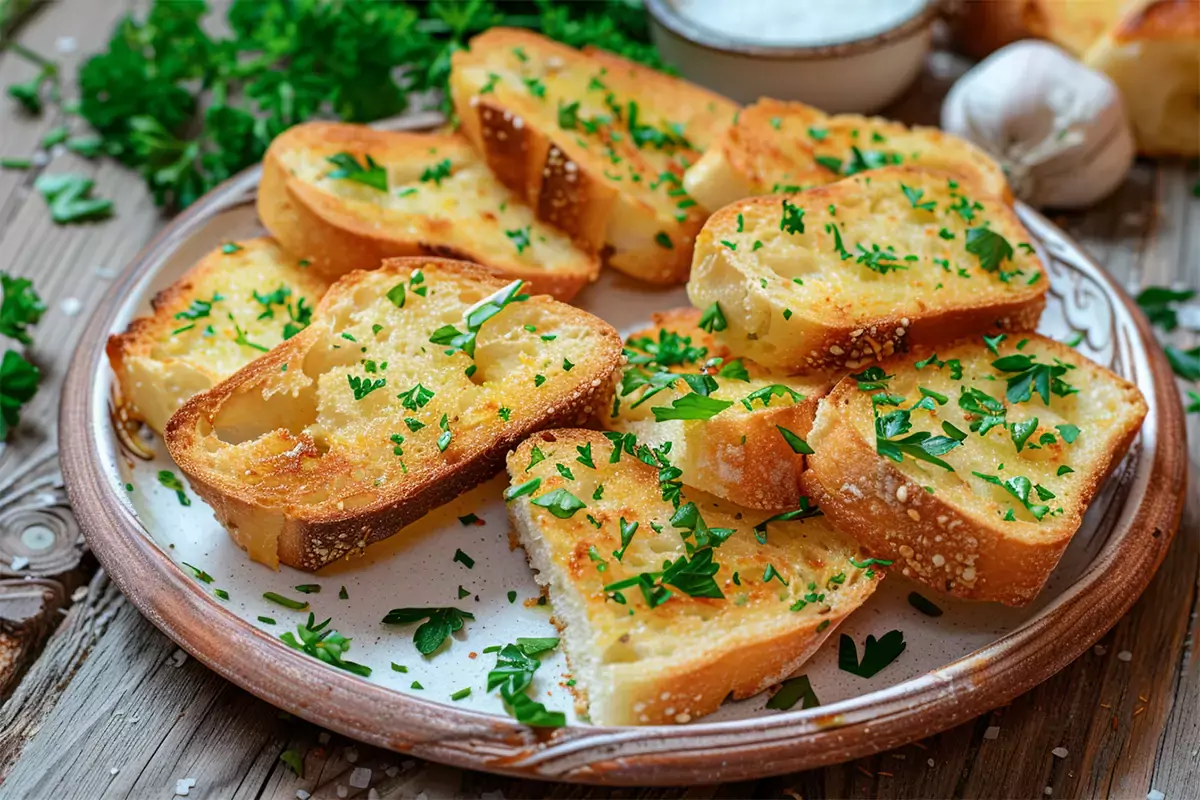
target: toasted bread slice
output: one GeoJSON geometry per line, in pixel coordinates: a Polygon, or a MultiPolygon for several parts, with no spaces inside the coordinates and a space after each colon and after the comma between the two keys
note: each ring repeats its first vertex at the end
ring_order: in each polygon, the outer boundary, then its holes
{"type": "Polygon", "coordinates": [[[464,138],[456,135],[432,135],[378,131],[364,126],[319,122],[294,126],[274,139],[265,157],[257,209],[266,226],[287,248],[311,261],[313,267],[333,280],[353,270],[375,268],[384,257],[435,255],[473,260],[501,277],[524,279],[533,290],[567,301],[599,274],[599,258],[576,246],[566,234],[536,219],[531,209],[494,177],[464,138]],[[338,176],[343,170],[329,159],[342,159],[347,153],[364,169],[370,160],[387,173],[381,188],[338,176]]]}
{"type": "Polygon", "coordinates": [[[713,215],[699,236],[688,294],[694,306],[722,314],[715,327],[731,349],[771,368],[800,371],[859,366],[912,347],[994,330],[1032,330],[1040,317],[1048,284],[1027,232],[1008,205],[942,173],[892,166],[792,196],[766,196],[738,201],[713,215]]]}
{"type": "Polygon", "coordinates": [[[683,471],[682,481],[750,509],[794,509],[799,499],[805,437],[811,428],[819,399],[830,390],[836,378],[820,373],[798,377],[775,373],[747,359],[738,358],[699,325],[701,312],[694,309],[678,309],[654,315],[652,326],[626,339],[627,365],[617,374],[612,405],[601,421],[610,430],[634,433],[639,441],[657,449],[669,441],[671,462],[683,471]],[[663,372],[673,375],[688,374],[694,383],[707,374],[717,386],[702,386],[711,398],[730,405],[713,413],[698,409],[685,414],[671,407],[695,391],[683,378],[664,388],[663,372]],[[657,416],[691,417],[656,421],[657,416]],[[792,444],[781,430],[794,435],[792,444]]]}
{"type": "Polygon", "coordinates": [[[795,192],[831,183],[860,172],[895,164],[938,170],[963,177],[988,195],[1012,201],[1006,175],[996,162],[969,142],[934,128],[905,126],[882,118],[853,115],[828,115],[802,103],[764,99],[740,112],[732,126],[684,175],[684,188],[705,207],[714,211],[734,201],[757,195],[795,192]]]}
{"type": "Polygon", "coordinates": [[[228,243],[207,255],[178,280],[152,298],[152,315],[134,319],[123,333],[109,337],[106,352],[119,385],[121,402],[125,412],[161,434],[170,416],[193,394],[206,390],[304,327],[329,283],[268,237],[228,243]]]}
{"type": "Polygon", "coordinates": [[[423,514],[496,474],[510,448],[536,430],[591,417],[620,358],[620,338],[606,322],[543,295],[504,303],[517,290],[475,265],[442,259],[389,259],[379,270],[352,272],[329,289],[308,328],[210,390],[193,397],[169,421],[165,435],[170,453],[233,537],[258,562],[313,570],[391,535],[423,514]],[[472,359],[467,333],[478,330],[472,359]],[[487,304],[500,311],[488,319],[487,304]]]}
{"type": "Polygon", "coordinates": [[[963,598],[1021,605],[1035,598],[1079,526],[1089,502],[1130,445],[1148,408],[1136,387],[1058,342],[1032,334],[1005,338],[994,353],[977,338],[910,355],[875,365],[876,374],[844,378],[821,404],[809,441],[816,454],[809,456],[805,485],[836,528],[856,537],[874,556],[895,560],[898,571],[938,590],[963,598]],[[927,434],[942,438],[913,443],[927,434]],[[938,458],[944,465],[915,458],[938,458]],[[962,443],[944,451],[956,437],[962,443]]]}
{"type": "Polygon", "coordinates": [[[625,273],[653,283],[677,283],[687,279],[694,239],[706,216],[681,187],[683,171],[732,119],[738,107],[733,102],[686,82],[599,51],[582,52],[528,31],[494,28],[470,40],[470,48],[453,54],[450,90],[463,130],[502,182],[524,197],[539,215],[595,249],[609,245],[608,263],[625,273]]]}
{"type": "Polygon", "coordinates": [[[1082,60],[1088,66],[1106,73],[1119,89],[1140,153],[1144,155],[1194,157],[1200,154],[1200,105],[1196,102],[1200,91],[1200,3],[1177,0],[1134,0],[1106,32],[1089,47],[1082,60]]]}
{"type": "Polygon", "coordinates": [[[541,585],[547,587],[579,694],[586,695],[589,718],[598,725],[680,724],[716,710],[726,697],[748,698],[791,674],[816,651],[843,618],[866,600],[878,583],[880,573],[855,567],[850,559],[862,556],[853,540],[835,531],[820,515],[767,525],[768,513],[745,510],[699,491],[685,490],[679,510],[662,498],[658,470],[619,448],[620,460],[613,464],[614,447],[602,434],[581,430],[553,430],[534,435],[508,457],[510,516],[541,585]],[[652,578],[644,591],[625,582],[682,558],[693,567],[693,587],[669,580],[665,601],[652,578]],[[711,551],[698,538],[718,540],[729,536],[711,551]],[[637,526],[625,547],[621,535],[633,525],[637,526]],[[711,557],[709,570],[698,569],[711,557]]]}

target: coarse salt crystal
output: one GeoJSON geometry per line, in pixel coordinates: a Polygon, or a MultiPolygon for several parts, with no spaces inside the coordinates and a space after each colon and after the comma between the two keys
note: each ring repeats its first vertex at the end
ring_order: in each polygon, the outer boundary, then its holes
{"type": "Polygon", "coordinates": [[[308,800],[312,797],[310,793],[302,789],[297,789],[295,795],[298,800],[308,800]]]}
{"type": "Polygon", "coordinates": [[[400,768],[394,765],[391,765],[386,768],[385,773],[389,778],[393,778],[397,776],[400,772],[400,768]]]}
{"type": "Polygon", "coordinates": [[[1053,791],[1052,787],[1047,785],[1044,789],[1044,794],[1048,796],[1052,795],[1053,791]]]}
{"type": "Polygon", "coordinates": [[[1068,755],[1068,749],[1063,747],[1054,748],[1051,752],[1053,756],[1060,759],[1065,759],[1068,755]]]}
{"type": "Polygon", "coordinates": [[[110,771],[110,775],[116,775],[120,772],[119,768],[113,767],[108,771],[110,771]]]}
{"type": "Polygon", "coordinates": [[[318,736],[318,742],[323,745],[329,743],[331,736],[328,732],[322,731],[318,736]]]}
{"type": "Polygon", "coordinates": [[[60,303],[60,309],[65,316],[76,316],[82,308],[82,302],[78,299],[74,297],[66,297],[60,303]]]}
{"type": "Polygon", "coordinates": [[[371,787],[373,788],[368,789],[367,800],[381,800],[381,797],[375,788],[371,787]]]}
{"type": "Polygon", "coordinates": [[[927,763],[929,767],[933,767],[935,766],[935,762],[933,758],[927,758],[927,763]]]}
{"type": "Polygon", "coordinates": [[[14,556],[11,562],[10,566],[13,571],[19,571],[29,566],[30,562],[29,558],[22,556],[14,556]]]}
{"type": "Polygon", "coordinates": [[[57,51],[64,54],[73,53],[77,48],[77,41],[75,37],[69,36],[59,36],[56,40],[55,46],[57,51]]]}
{"type": "Polygon", "coordinates": [[[997,726],[989,726],[986,730],[984,734],[984,739],[990,740],[994,740],[998,738],[1001,729],[997,726]]]}
{"type": "Polygon", "coordinates": [[[348,788],[344,785],[339,784],[336,788],[336,794],[338,798],[348,798],[348,788]]]}
{"type": "Polygon", "coordinates": [[[178,779],[175,786],[175,796],[188,796],[190,789],[196,785],[196,779],[192,778],[185,778],[181,779],[178,779]]]}
{"type": "Polygon", "coordinates": [[[1127,650],[1122,650],[1117,655],[1118,660],[1125,662],[1130,662],[1132,659],[1132,653],[1127,650]]]}
{"type": "Polygon", "coordinates": [[[359,756],[358,751],[352,747],[347,747],[344,752],[344,756],[346,761],[353,764],[358,760],[359,756]]]}
{"type": "Polygon", "coordinates": [[[349,779],[349,783],[351,787],[362,789],[369,786],[372,774],[372,770],[364,767],[357,767],[352,770],[349,779]]]}
{"type": "Polygon", "coordinates": [[[169,661],[173,667],[178,668],[187,660],[187,653],[181,649],[176,649],[174,653],[169,657],[169,661]]]}
{"type": "Polygon", "coordinates": [[[1102,645],[1098,644],[1094,646],[1093,651],[1097,656],[1103,656],[1107,652],[1107,648],[1102,645]]]}
{"type": "Polygon", "coordinates": [[[1151,789],[1146,796],[1146,800],[1165,800],[1165,794],[1160,791],[1155,789],[1151,789]]]}

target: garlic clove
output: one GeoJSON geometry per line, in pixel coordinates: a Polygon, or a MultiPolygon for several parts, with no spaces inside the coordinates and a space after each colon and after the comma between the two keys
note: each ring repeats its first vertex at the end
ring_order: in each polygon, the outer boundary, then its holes
{"type": "Polygon", "coordinates": [[[1123,180],[1134,160],[1134,142],[1118,89],[1108,77],[1077,62],[1058,47],[1044,42],[1020,41],[999,50],[962,76],[949,91],[942,109],[942,128],[971,141],[997,159],[1005,170],[1015,195],[1035,207],[1076,208],[1090,206],[1112,192],[1123,180]]]}

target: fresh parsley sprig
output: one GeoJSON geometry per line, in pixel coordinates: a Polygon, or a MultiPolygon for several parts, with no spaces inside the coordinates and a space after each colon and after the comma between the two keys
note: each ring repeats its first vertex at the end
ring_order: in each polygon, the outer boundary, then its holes
{"type": "Polygon", "coordinates": [[[370,667],[344,659],[343,655],[350,647],[351,640],[329,627],[331,618],[317,624],[314,614],[310,613],[307,622],[297,626],[296,636],[289,632],[280,635],[281,640],[290,647],[301,651],[331,666],[365,677],[370,676],[373,671],[370,667]]]}
{"type": "Polygon", "coordinates": [[[410,607],[394,609],[388,612],[382,620],[383,624],[404,625],[425,620],[415,631],[413,641],[421,655],[429,655],[435,652],[447,638],[464,627],[465,621],[475,619],[472,614],[453,607],[435,607],[419,608],[410,607]]]}

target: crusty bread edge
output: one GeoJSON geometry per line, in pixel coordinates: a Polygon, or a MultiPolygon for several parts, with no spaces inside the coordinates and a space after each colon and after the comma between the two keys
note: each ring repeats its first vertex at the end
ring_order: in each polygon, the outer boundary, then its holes
{"type": "MultiPolygon", "coordinates": [[[[999,602],[1017,608],[1036,598],[1080,525],[1089,503],[1127,452],[1140,429],[1147,408],[1137,388],[1120,377],[1112,375],[1142,408],[1135,422],[1126,428],[1105,456],[1106,461],[1080,489],[1074,515],[1058,520],[1062,536],[1029,542],[1005,536],[997,525],[964,513],[935,494],[930,494],[877,452],[837,410],[838,403],[848,403],[850,395],[859,391],[852,379],[845,379],[823,400],[816,425],[821,431],[819,445],[807,460],[807,469],[802,478],[803,488],[836,528],[858,540],[871,555],[896,561],[895,570],[934,589],[962,599],[999,602]],[[963,553],[987,552],[987,570],[958,560],[963,553]],[[922,541],[935,537],[939,541],[923,546],[922,541]],[[934,562],[937,555],[944,560],[940,566],[934,562]]],[[[1064,345],[1045,338],[1051,349],[1071,350],[1064,345]]]]}
{"type": "MultiPolygon", "coordinates": [[[[830,612],[802,626],[768,637],[759,637],[746,646],[733,647],[714,659],[707,655],[664,669],[621,669],[622,664],[603,668],[595,675],[576,674],[589,701],[590,720],[597,725],[631,725],[682,724],[717,710],[729,695],[738,700],[754,696],[791,675],[818,650],[839,624],[874,592],[884,574],[877,569],[875,578],[856,581],[838,591],[838,603],[830,612]],[[595,692],[597,681],[608,684],[603,692],[595,692]]],[[[539,534],[531,516],[527,496],[509,503],[509,514],[540,585],[549,587],[551,600],[556,610],[562,602],[555,600],[564,593],[552,564],[540,563],[545,550],[536,546],[539,534]]],[[[510,475],[522,473],[534,440],[549,436],[568,444],[594,442],[595,432],[567,429],[546,431],[530,439],[508,457],[510,475]]],[[[573,669],[578,669],[578,658],[571,660],[570,622],[556,617],[555,622],[568,642],[566,650],[573,669]]]]}
{"type": "MultiPolygon", "coordinates": [[[[292,140],[310,135],[313,127],[345,127],[330,123],[311,123],[289,130],[275,139],[264,156],[262,177],[257,198],[257,210],[264,224],[287,249],[308,259],[314,269],[332,281],[356,269],[373,269],[386,258],[428,256],[472,261],[495,276],[526,280],[533,292],[547,294],[565,303],[599,275],[599,261],[595,259],[590,272],[575,274],[488,264],[488,252],[481,248],[456,250],[445,246],[393,237],[387,229],[365,223],[343,207],[338,199],[290,175],[280,156],[281,151],[292,145],[292,140]]],[[[371,131],[381,137],[418,137],[422,135],[371,131]]],[[[434,141],[450,138],[429,136],[434,141]]]]}
{"type": "MultiPolygon", "coordinates": [[[[292,509],[266,506],[238,482],[213,474],[190,456],[197,439],[197,425],[217,409],[245,383],[279,371],[282,365],[306,352],[320,332],[311,326],[207,391],[192,397],[172,416],[164,433],[168,449],[196,492],[212,507],[218,519],[241,545],[237,532],[243,525],[278,531],[277,548],[278,562],[310,572],[398,532],[401,528],[495,475],[503,466],[506,453],[532,433],[544,428],[580,422],[590,415],[590,402],[597,397],[621,358],[621,339],[610,325],[573,307],[563,305],[569,312],[589,317],[609,352],[599,356],[603,371],[578,382],[576,388],[540,418],[506,425],[490,447],[437,472],[418,484],[402,485],[399,492],[382,494],[373,504],[351,511],[313,514],[307,518],[298,518],[292,509]]],[[[464,273],[500,289],[505,283],[476,265],[436,258],[391,259],[382,267],[407,275],[415,268],[432,264],[464,273]]],[[[351,273],[328,291],[322,305],[333,301],[338,291],[354,286],[356,273],[351,273]]]]}

